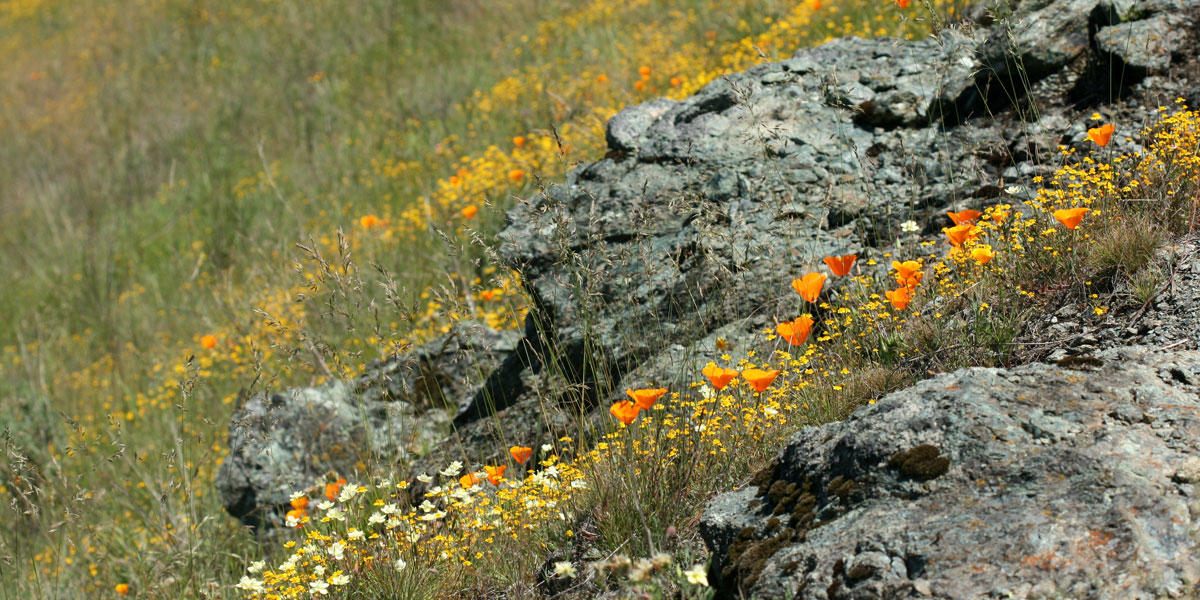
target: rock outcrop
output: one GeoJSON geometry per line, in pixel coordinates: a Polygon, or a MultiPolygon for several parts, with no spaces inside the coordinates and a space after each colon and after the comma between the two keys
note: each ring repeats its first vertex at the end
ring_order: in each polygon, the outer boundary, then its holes
{"type": "Polygon", "coordinates": [[[428,348],[390,362],[400,370],[378,378],[257,398],[236,414],[231,429],[231,451],[217,479],[228,510],[244,519],[281,505],[286,492],[315,483],[328,471],[343,471],[361,453],[398,457],[420,472],[454,459],[486,459],[502,452],[506,442],[535,446],[553,439],[582,415],[604,418],[594,407],[607,404],[630,386],[685,384],[714,352],[719,337],[739,344],[778,319],[796,316],[786,282],[796,273],[813,268],[824,255],[856,252],[866,259],[896,248],[899,222],[915,219],[929,234],[940,230],[945,209],[978,208],[1050,168],[1046,157],[1060,145],[1084,147],[1086,117],[1103,101],[1106,117],[1128,123],[1148,123],[1157,105],[1200,93],[1195,43],[1197,0],[1024,0],[1011,20],[945,30],[938,38],[915,41],[847,38],[799,51],[791,58],[718,79],[685,101],[656,100],[621,111],[608,125],[609,155],[569,172],[565,182],[511,209],[498,240],[500,258],[519,271],[533,304],[523,337],[488,346],[468,383],[432,386],[454,414],[449,428],[434,411],[422,411],[412,364],[429,364],[428,348]],[[352,448],[341,463],[311,451],[305,429],[313,420],[344,423],[336,432],[325,431],[328,442],[352,448]],[[432,448],[404,448],[393,437],[450,430],[449,438],[432,448]],[[360,446],[381,427],[375,414],[391,417],[384,447],[360,446]],[[307,421],[295,411],[310,404],[321,412],[307,421]]]}
{"type": "Polygon", "coordinates": [[[462,322],[449,333],[406,354],[369,365],[364,374],[350,381],[335,380],[318,387],[293,388],[281,393],[255,395],[247,400],[230,423],[229,452],[218,472],[215,485],[228,512],[250,526],[275,526],[283,523],[283,512],[292,494],[321,484],[328,476],[352,474],[369,464],[395,464],[426,453],[432,445],[441,442],[447,419],[444,407],[461,408],[472,396],[483,377],[516,349],[520,336],[514,332],[500,332],[462,322]]]}
{"type": "Polygon", "coordinates": [[[1042,363],[1010,370],[975,368],[933,378],[857,411],[850,419],[799,433],[751,487],[718,497],[707,509],[700,527],[716,558],[710,576],[728,597],[815,599],[856,598],[1136,598],[1191,597],[1200,587],[1200,352],[1154,352],[1140,347],[1110,350],[1088,362],[1072,362],[1070,367],[1042,363]]]}

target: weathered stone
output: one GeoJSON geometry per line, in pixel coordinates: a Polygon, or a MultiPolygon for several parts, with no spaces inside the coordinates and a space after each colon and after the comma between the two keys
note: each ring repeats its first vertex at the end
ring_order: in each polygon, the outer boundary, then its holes
{"type": "Polygon", "coordinates": [[[1186,22],[1185,18],[1171,14],[1159,14],[1151,18],[1108,26],[1100,30],[1096,35],[1096,42],[1099,49],[1119,58],[1124,66],[1143,74],[1148,71],[1165,69],[1171,64],[1172,52],[1179,47],[1184,36],[1182,28],[1186,22]]]}
{"type": "Polygon", "coordinates": [[[674,101],[664,98],[660,98],[655,100],[626,108],[611,118],[607,124],[606,133],[606,141],[612,150],[622,152],[636,152],[638,139],[652,123],[656,119],[675,105],[674,101]]]}
{"type": "Polygon", "coordinates": [[[919,594],[942,598],[1059,597],[1110,599],[1173,597],[1196,592],[1200,580],[1200,522],[1190,510],[1190,486],[1200,445],[1200,387],[1172,373],[1200,374],[1200,352],[1157,353],[1141,348],[1110,350],[1098,358],[1103,367],[1086,371],[1041,364],[1012,369],[968,369],[922,382],[858,411],[847,421],[807,430],[797,435],[753,488],[717,497],[705,511],[701,531],[716,556],[710,577],[727,596],[758,598],[893,598],[919,594]],[[853,491],[837,494],[835,482],[855,481],[853,491]],[[809,490],[805,496],[776,492],[785,489],[809,490]],[[1123,417],[1119,406],[1138,414],[1123,417]]]}
{"type": "Polygon", "coordinates": [[[232,416],[229,432],[229,454],[223,461],[216,477],[216,486],[227,511],[251,526],[277,526],[292,493],[320,485],[329,474],[349,475],[378,469],[385,472],[424,453],[441,439],[449,419],[446,409],[457,410],[468,405],[488,373],[496,369],[504,357],[514,352],[520,336],[515,332],[498,332],[476,324],[458,323],[450,333],[405,354],[369,364],[363,375],[349,381],[334,381],[322,386],[295,388],[274,394],[256,394],[232,416]]]}

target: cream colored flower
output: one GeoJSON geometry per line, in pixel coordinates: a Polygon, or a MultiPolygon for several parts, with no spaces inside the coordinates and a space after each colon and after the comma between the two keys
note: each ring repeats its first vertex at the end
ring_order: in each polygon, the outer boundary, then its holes
{"type": "Polygon", "coordinates": [[[686,579],[689,584],[698,585],[708,587],[709,583],[707,577],[705,566],[702,564],[697,564],[683,573],[686,579]]]}

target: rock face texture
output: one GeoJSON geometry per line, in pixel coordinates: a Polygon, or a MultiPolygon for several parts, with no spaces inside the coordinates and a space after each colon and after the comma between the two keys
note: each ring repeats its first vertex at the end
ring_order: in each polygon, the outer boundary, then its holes
{"type": "Polygon", "coordinates": [[[1200,365],[1200,352],[1156,353],[1139,347],[1108,351],[1086,366],[1033,365],[1012,370],[968,369],[931,379],[858,410],[848,421],[810,429],[796,436],[752,487],[716,498],[703,516],[702,531],[716,558],[710,576],[728,597],[820,599],[851,598],[1140,598],[1187,597],[1200,591],[1200,365]]]}
{"type": "Polygon", "coordinates": [[[856,252],[868,259],[896,249],[900,223],[912,219],[934,234],[945,224],[945,209],[979,208],[1050,169],[1047,158],[1060,144],[1085,149],[1087,115],[1103,105],[1106,118],[1123,123],[1148,123],[1155,107],[1181,96],[1200,102],[1200,70],[1194,49],[1198,0],[1024,0],[1011,18],[947,29],[936,40],[840,39],[715,81],[683,101],[659,99],[621,111],[607,126],[608,157],[577,168],[561,183],[511,209],[498,240],[500,258],[519,271],[533,305],[524,333],[481,344],[426,347],[382,364],[360,380],[255,398],[233,417],[230,448],[216,483],[230,512],[256,525],[283,505],[289,492],[315,484],[329,471],[343,472],[364,454],[398,459],[415,472],[439,468],[451,459],[487,460],[514,442],[535,447],[552,440],[582,415],[604,420],[603,407],[630,387],[685,384],[715,352],[720,337],[739,344],[797,308],[786,284],[795,273],[813,269],[826,255],[856,252]],[[429,377],[448,363],[461,377],[429,377]],[[328,424],[315,442],[309,430],[316,423],[328,424]],[[346,450],[343,454],[312,450],[312,445],[346,450]],[[448,430],[441,443],[425,441],[448,430]]]}
{"type": "Polygon", "coordinates": [[[391,464],[422,454],[442,439],[439,429],[445,426],[444,405],[456,406],[470,399],[484,373],[497,367],[503,357],[513,353],[520,337],[514,332],[498,332],[464,322],[448,334],[407,354],[372,364],[362,376],[350,381],[333,381],[317,388],[292,388],[281,393],[253,395],[238,411],[230,425],[229,453],[217,473],[216,487],[228,512],[252,527],[281,525],[283,510],[293,493],[321,484],[331,474],[347,475],[361,469],[360,465],[380,463],[391,464]]]}

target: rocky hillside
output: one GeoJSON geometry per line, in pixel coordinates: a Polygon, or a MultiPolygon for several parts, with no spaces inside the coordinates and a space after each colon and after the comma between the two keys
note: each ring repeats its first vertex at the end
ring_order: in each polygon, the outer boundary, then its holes
{"type": "MultiPolygon", "coordinates": [[[[1087,116],[1102,106],[1109,119],[1134,126],[1153,122],[1158,107],[1180,98],[1200,105],[1196,1],[1026,0],[1001,21],[981,8],[973,22],[918,42],[845,38],[716,81],[685,101],[659,100],[628,108],[608,122],[608,155],[509,211],[496,254],[517,271],[533,305],[523,336],[509,336],[466,324],[434,343],[377,365],[357,380],[251,398],[235,418],[217,486],[230,513],[253,525],[279,524],[291,493],[381,457],[414,473],[433,472],[452,459],[498,462],[512,440],[535,448],[576,430],[579,414],[601,429],[626,387],[684,387],[714,354],[753,351],[755,334],[790,316],[787,280],[824,256],[853,253],[885,264],[897,248],[901,222],[915,221],[930,238],[945,224],[944,213],[1003,200],[1017,203],[1052,167],[1059,145],[1087,152],[1087,116]]],[[[1195,321],[1179,316],[1197,306],[1194,286],[1180,286],[1136,314],[1110,315],[1107,325],[1085,331],[1076,306],[1027,327],[1042,343],[1021,357],[1066,356],[1059,364],[959,371],[894,394],[843,422],[803,431],[748,488],[715,499],[701,526],[714,557],[708,579],[728,597],[873,598],[912,597],[1157,597],[1194,592],[1200,569],[1196,562],[1197,398],[1200,358],[1181,349],[1196,347],[1195,321]],[[1122,348],[1137,340],[1168,350],[1122,348]]],[[[1182,260],[1174,275],[1200,272],[1200,266],[1182,260]]]]}

